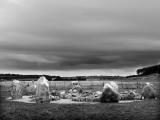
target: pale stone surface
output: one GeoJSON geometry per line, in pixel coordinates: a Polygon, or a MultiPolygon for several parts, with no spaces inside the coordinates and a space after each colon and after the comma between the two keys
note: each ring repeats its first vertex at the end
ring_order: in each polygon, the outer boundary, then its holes
{"type": "Polygon", "coordinates": [[[34,81],[33,80],[31,84],[27,84],[29,85],[25,88],[26,90],[26,95],[35,95],[36,93],[36,89],[37,87],[34,81]]]}
{"type": "Polygon", "coordinates": [[[75,93],[82,93],[83,92],[82,88],[79,83],[78,81],[72,81],[72,92],[75,93]]]}
{"type": "Polygon", "coordinates": [[[103,88],[103,92],[101,98],[101,102],[118,102],[120,99],[120,95],[118,91],[118,86],[115,82],[111,81],[111,82],[106,83],[103,88]]]}
{"type": "Polygon", "coordinates": [[[152,84],[151,84],[147,82],[145,86],[144,86],[142,91],[142,95],[144,98],[145,99],[155,99],[156,96],[155,91],[152,84]]]}
{"type": "Polygon", "coordinates": [[[48,80],[43,76],[39,78],[37,82],[37,83],[36,87],[37,85],[36,92],[36,98],[37,102],[43,102],[41,103],[45,102],[49,102],[50,97],[48,96],[50,96],[49,85],[48,80]]]}
{"type": "Polygon", "coordinates": [[[23,94],[23,87],[20,81],[18,80],[14,80],[12,81],[11,90],[11,95],[12,99],[17,99],[22,98],[23,94]]]}

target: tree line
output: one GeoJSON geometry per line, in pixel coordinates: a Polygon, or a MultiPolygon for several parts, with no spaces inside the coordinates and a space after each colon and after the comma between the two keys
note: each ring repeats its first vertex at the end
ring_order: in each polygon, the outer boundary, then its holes
{"type": "Polygon", "coordinates": [[[142,69],[137,69],[137,71],[136,71],[138,75],[148,75],[156,73],[160,74],[160,63],[159,65],[155,65],[147,67],[141,68],[142,69]]]}

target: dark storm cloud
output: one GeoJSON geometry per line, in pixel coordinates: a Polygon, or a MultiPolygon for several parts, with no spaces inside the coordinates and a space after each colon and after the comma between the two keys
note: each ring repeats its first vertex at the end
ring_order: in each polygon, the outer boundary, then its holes
{"type": "Polygon", "coordinates": [[[123,69],[132,67],[136,67],[150,65],[159,63],[160,58],[159,53],[159,51],[151,51],[153,52],[147,51],[143,51],[145,52],[139,51],[130,51],[124,52],[126,51],[116,52],[101,52],[100,54],[95,52],[90,54],[89,53],[80,53],[82,54],[74,53],[79,55],[75,55],[72,53],[64,54],[60,54],[55,57],[55,54],[43,55],[42,55],[35,57],[37,55],[30,56],[29,54],[29,56],[25,58],[24,55],[20,55],[13,58],[13,57],[6,59],[4,61],[0,61],[6,64],[4,65],[9,68],[23,69],[42,70],[68,70],[88,69],[123,69]]]}
{"type": "Polygon", "coordinates": [[[53,1],[45,0],[2,0],[0,3],[0,57],[0,69],[9,69],[32,70],[72,70],[85,69],[89,70],[94,69],[121,69],[130,68],[160,63],[160,26],[159,22],[160,20],[159,13],[160,9],[159,6],[160,2],[155,0],[136,0],[132,1],[124,0],[119,1],[113,0],[100,0],[102,1],[94,0],[51,0],[53,1]]]}

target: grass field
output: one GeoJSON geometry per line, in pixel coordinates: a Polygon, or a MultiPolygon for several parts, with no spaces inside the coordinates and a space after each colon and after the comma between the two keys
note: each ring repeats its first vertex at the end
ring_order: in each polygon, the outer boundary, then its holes
{"type": "Polygon", "coordinates": [[[0,119],[3,120],[29,120],[33,119],[34,120],[67,120],[117,120],[115,119],[124,120],[158,120],[160,117],[160,101],[156,100],[150,100],[140,101],[129,103],[109,103],[89,104],[39,104],[28,104],[26,103],[10,102],[3,99],[5,98],[1,98],[1,110],[0,119]]]}
{"type": "MultiPolygon", "coordinates": [[[[52,120],[118,120],[116,119],[123,120],[158,120],[160,117],[160,101],[158,100],[149,100],[139,101],[128,103],[109,103],[89,104],[36,104],[32,104],[16,102],[6,101],[4,97],[1,96],[9,97],[8,86],[6,83],[3,86],[1,83],[0,94],[1,98],[0,99],[0,110],[1,108],[0,120],[52,120]]],[[[88,88],[93,89],[98,88],[98,85],[96,88],[96,86],[92,84],[91,88],[87,86],[88,88]]],[[[125,88],[123,83],[123,89],[127,90],[127,88],[125,88]]],[[[157,88],[158,88],[159,83],[158,81],[157,88]]],[[[51,88],[55,88],[52,85],[51,88]]],[[[99,87],[102,89],[102,86],[99,87]]]]}

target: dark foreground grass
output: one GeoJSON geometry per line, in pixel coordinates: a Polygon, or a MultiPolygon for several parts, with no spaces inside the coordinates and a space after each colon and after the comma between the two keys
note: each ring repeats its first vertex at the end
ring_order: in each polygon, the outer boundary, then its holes
{"type": "Polygon", "coordinates": [[[140,101],[129,103],[103,103],[91,105],[92,104],[72,104],[68,105],[50,104],[32,104],[24,103],[12,102],[6,101],[1,98],[1,108],[0,119],[3,120],[32,120],[30,119],[37,120],[118,120],[116,119],[123,120],[158,120],[160,117],[160,109],[159,111],[160,106],[160,102],[157,100],[152,100],[140,101]]]}

